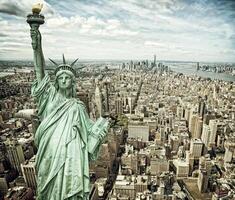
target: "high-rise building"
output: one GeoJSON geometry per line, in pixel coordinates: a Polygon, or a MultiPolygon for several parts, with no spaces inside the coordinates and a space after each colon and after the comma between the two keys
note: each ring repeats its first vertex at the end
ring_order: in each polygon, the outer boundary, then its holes
{"type": "Polygon", "coordinates": [[[209,147],[209,140],[211,133],[211,129],[210,131],[209,125],[204,124],[203,127],[201,138],[202,142],[204,143],[206,147],[209,147]]]}
{"type": "Polygon", "coordinates": [[[135,191],[138,192],[143,192],[147,190],[148,190],[148,180],[149,180],[148,176],[144,175],[140,175],[134,178],[136,179],[134,181],[135,185],[135,191]]]}
{"type": "Polygon", "coordinates": [[[184,117],[187,122],[189,122],[190,116],[190,109],[189,108],[185,108],[185,116],[184,117]]]}
{"type": "Polygon", "coordinates": [[[189,164],[189,175],[192,175],[192,173],[194,169],[194,160],[195,162],[194,156],[189,152],[191,151],[186,151],[185,155],[186,153],[186,162],[190,163],[189,164]]]}
{"type": "Polygon", "coordinates": [[[95,102],[97,110],[97,117],[99,117],[103,115],[103,107],[102,96],[99,85],[97,83],[95,93],[95,102]]]}
{"type": "Polygon", "coordinates": [[[8,189],[8,184],[6,179],[5,174],[1,175],[0,176],[0,193],[5,194],[7,193],[8,189]]]}
{"type": "Polygon", "coordinates": [[[202,117],[198,116],[196,116],[195,119],[195,123],[193,127],[191,128],[193,128],[191,134],[192,138],[201,138],[203,123],[202,117]]]}
{"type": "Polygon", "coordinates": [[[201,169],[198,176],[198,180],[197,185],[198,183],[198,188],[201,193],[205,193],[207,190],[208,186],[209,176],[208,176],[206,171],[205,169],[201,169]]]}
{"type": "Polygon", "coordinates": [[[203,148],[203,144],[201,140],[201,139],[194,138],[191,140],[190,147],[190,152],[194,157],[195,158],[199,158],[202,154],[203,148]]]}
{"type": "Polygon", "coordinates": [[[0,112],[0,124],[3,123],[3,119],[1,111],[0,112]]]}
{"type": "Polygon", "coordinates": [[[184,111],[183,107],[179,106],[177,106],[176,116],[181,120],[183,117],[184,119],[184,111]]]}
{"type": "Polygon", "coordinates": [[[36,178],[35,161],[35,156],[30,159],[31,160],[24,162],[26,163],[21,164],[22,173],[27,186],[33,189],[36,189],[36,178]]]}
{"type": "Polygon", "coordinates": [[[121,156],[122,168],[122,174],[131,175],[129,174],[135,173],[133,174],[138,174],[138,154],[136,153],[132,153],[130,154],[123,154],[122,158],[121,156]]]}
{"type": "Polygon", "coordinates": [[[121,175],[118,175],[114,184],[114,191],[116,194],[117,195],[126,195],[127,197],[128,198],[135,199],[136,195],[135,186],[134,180],[133,182],[132,177],[125,176],[121,175]]]}
{"type": "Polygon", "coordinates": [[[134,107],[134,98],[132,97],[128,97],[127,100],[128,100],[129,112],[131,115],[134,107]]]}
{"type": "Polygon", "coordinates": [[[217,140],[216,145],[217,147],[222,148],[224,147],[225,139],[225,138],[224,134],[218,134],[217,136],[217,140]]]}
{"type": "Polygon", "coordinates": [[[18,143],[18,142],[14,140],[10,140],[8,139],[5,143],[6,146],[7,156],[10,162],[11,166],[15,169],[21,174],[22,174],[21,169],[21,164],[25,162],[25,159],[22,147],[22,145],[18,143]]]}
{"type": "Polygon", "coordinates": [[[206,113],[206,104],[204,100],[202,99],[199,100],[198,108],[198,112],[199,116],[203,118],[205,113],[206,113]]]}
{"type": "Polygon", "coordinates": [[[191,111],[189,119],[189,123],[188,128],[189,126],[189,131],[192,133],[195,129],[196,119],[197,121],[197,115],[195,114],[191,111]]]}
{"type": "Polygon", "coordinates": [[[217,118],[215,116],[215,114],[211,113],[207,113],[204,115],[203,122],[203,123],[209,125],[209,121],[212,119],[213,119],[217,118]]]}
{"type": "Polygon", "coordinates": [[[154,55],[154,59],[153,64],[154,68],[156,65],[156,55],[154,55]]]}
{"type": "Polygon", "coordinates": [[[219,86],[215,85],[214,84],[213,91],[213,98],[216,99],[217,99],[218,95],[218,94],[220,90],[219,86]]]}
{"type": "Polygon", "coordinates": [[[188,164],[187,160],[181,159],[177,159],[173,160],[173,163],[176,169],[176,176],[179,177],[188,177],[189,171],[189,162],[188,164]]]}
{"type": "Polygon", "coordinates": [[[177,152],[178,150],[178,149],[180,142],[179,137],[175,135],[170,135],[169,139],[169,143],[171,147],[171,151],[177,152]]]}
{"type": "Polygon", "coordinates": [[[199,169],[198,184],[197,182],[199,190],[202,193],[207,192],[208,186],[209,176],[210,178],[212,166],[212,162],[209,156],[210,155],[206,155],[202,157],[200,157],[199,165],[199,169]]]}
{"type": "Polygon", "coordinates": [[[210,147],[215,146],[216,139],[217,133],[217,124],[218,124],[216,120],[210,120],[209,123],[209,125],[205,124],[204,123],[203,128],[201,138],[203,142],[206,146],[206,147],[210,147]]]}
{"type": "Polygon", "coordinates": [[[167,160],[163,158],[151,157],[150,162],[151,172],[150,170],[152,176],[153,175],[159,175],[163,172],[165,171],[169,171],[169,164],[167,160]]]}
{"type": "Polygon", "coordinates": [[[132,71],[134,68],[134,64],[132,60],[130,62],[130,68],[128,68],[132,71]]]}
{"type": "Polygon", "coordinates": [[[229,141],[225,141],[225,150],[224,161],[225,163],[229,163],[232,162],[233,159],[235,159],[235,142],[233,138],[229,141]]]}
{"type": "Polygon", "coordinates": [[[198,61],[196,65],[198,71],[199,69],[200,71],[200,66],[198,61]]]}
{"type": "Polygon", "coordinates": [[[104,112],[107,112],[108,114],[109,110],[109,106],[110,102],[109,103],[110,95],[110,79],[108,78],[107,77],[104,81],[104,112]]]}
{"type": "Polygon", "coordinates": [[[149,141],[149,126],[147,125],[130,125],[132,124],[128,125],[128,138],[134,138],[139,139],[137,138],[142,138],[142,141],[146,142],[149,141]]]}
{"type": "Polygon", "coordinates": [[[78,97],[85,105],[88,113],[90,113],[90,109],[89,104],[90,100],[89,99],[89,93],[87,92],[78,92],[77,95],[78,97]]]}
{"type": "Polygon", "coordinates": [[[166,126],[163,125],[159,126],[159,136],[160,142],[165,143],[166,139],[165,127],[166,126]]]}
{"type": "Polygon", "coordinates": [[[118,114],[123,114],[123,101],[121,97],[117,97],[115,100],[115,113],[118,114]]]}
{"type": "Polygon", "coordinates": [[[217,134],[217,128],[218,124],[217,120],[213,119],[214,120],[210,120],[209,123],[209,127],[211,131],[211,134],[209,138],[209,142],[211,146],[214,146],[215,144],[215,142],[217,134]]]}

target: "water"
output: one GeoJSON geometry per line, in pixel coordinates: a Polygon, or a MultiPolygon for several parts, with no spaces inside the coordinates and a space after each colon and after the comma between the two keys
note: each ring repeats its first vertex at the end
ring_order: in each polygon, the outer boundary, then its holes
{"type": "MultiPolygon", "coordinates": [[[[170,69],[176,72],[182,73],[186,75],[194,75],[206,78],[211,78],[212,80],[216,79],[220,80],[229,81],[235,82],[235,76],[234,76],[230,74],[222,73],[218,73],[203,71],[199,70],[198,72],[196,69],[196,64],[195,62],[191,62],[163,61],[159,61],[170,67],[170,69]]],[[[89,60],[85,61],[85,60],[80,63],[87,65],[85,64],[95,64],[99,65],[103,64],[109,64],[117,66],[124,62],[130,62],[124,60],[120,61],[116,61],[94,60],[89,60]]],[[[32,70],[32,64],[33,65],[31,62],[27,61],[0,61],[0,69],[1,67],[1,62],[3,66],[7,64],[7,66],[22,66],[20,67],[25,66],[25,67],[29,65],[31,66],[28,70],[32,70]]],[[[7,75],[12,73],[10,72],[0,72],[0,77],[6,76],[7,75]]],[[[210,63],[199,63],[202,64],[212,64],[210,63]]],[[[108,67],[112,68],[111,66],[108,67]]]]}
{"type": "Polygon", "coordinates": [[[195,63],[168,63],[167,65],[169,66],[171,70],[177,72],[182,73],[186,75],[194,75],[199,76],[205,78],[211,78],[213,80],[217,79],[219,80],[230,81],[235,82],[235,76],[231,75],[232,74],[222,73],[217,73],[204,71],[198,70],[197,72],[195,63]]]}

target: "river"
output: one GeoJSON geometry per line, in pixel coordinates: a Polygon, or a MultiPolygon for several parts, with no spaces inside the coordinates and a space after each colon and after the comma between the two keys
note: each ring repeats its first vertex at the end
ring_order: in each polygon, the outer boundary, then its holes
{"type": "Polygon", "coordinates": [[[172,71],[173,71],[185,74],[186,75],[194,75],[206,78],[211,78],[213,80],[217,79],[219,80],[230,81],[235,82],[235,76],[234,76],[230,74],[224,73],[217,73],[204,71],[198,70],[197,72],[195,63],[166,63],[172,71]]]}

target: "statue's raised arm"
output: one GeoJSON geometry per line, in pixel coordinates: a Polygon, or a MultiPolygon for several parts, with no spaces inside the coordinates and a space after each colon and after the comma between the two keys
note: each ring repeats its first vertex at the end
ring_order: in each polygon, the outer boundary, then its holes
{"type": "Polygon", "coordinates": [[[34,53],[34,66],[35,68],[37,81],[40,82],[43,78],[45,74],[44,67],[45,69],[45,62],[42,49],[41,36],[41,34],[39,30],[39,26],[44,23],[44,16],[40,14],[41,8],[42,10],[42,4],[37,4],[33,6],[32,11],[33,13],[28,15],[27,17],[27,21],[30,25],[31,29],[30,30],[30,34],[32,41],[32,46],[34,53]]]}

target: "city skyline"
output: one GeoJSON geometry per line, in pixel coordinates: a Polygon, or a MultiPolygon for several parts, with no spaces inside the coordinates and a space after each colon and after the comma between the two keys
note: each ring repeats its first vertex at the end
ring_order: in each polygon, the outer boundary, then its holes
{"type": "MultiPolygon", "coordinates": [[[[130,61],[119,65],[119,69],[110,69],[105,72],[97,68],[97,62],[89,65],[83,76],[76,78],[77,97],[68,99],[60,105],[56,105],[54,112],[60,110],[58,107],[71,100],[71,104],[77,98],[83,102],[91,120],[98,120],[107,113],[114,113],[115,123],[108,131],[100,150],[97,160],[91,163],[89,170],[90,184],[90,200],[130,200],[153,199],[201,199],[208,200],[235,199],[234,175],[235,157],[235,115],[233,101],[235,97],[235,84],[224,80],[214,80],[207,77],[202,77],[171,71],[168,66],[162,63],[141,61],[137,62],[130,61]]],[[[35,192],[37,188],[38,169],[35,165],[39,155],[35,145],[37,141],[36,137],[44,122],[39,121],[40,114],[37,110],[37,105],[30,92],[35,75],[30,68],[22,68],[18,63],[13,73],[6,74],[9,69],[3,71],[3,76],[0,80],[0,173],[0,199],[22,199],[27,196],[30,200],[38,198],[35,192]]],[[[39,92],[44,95],[49,93],[41,88],[39,92]]],[[[65,145],[54,142],[58,149],[65,145]]],[[[48,88],[47,84],[40,82],[39,86],[48,88]]],[[[46,121],[53,114],[51,113],[45,117],[46,121]]],[[[226,73],[234,73],[228,67],[226,73]]],[[[78,151],[72,151],[74,155],[78,155],[78,151]]],[[[105,64],[98,64],[102,67],[108,66],[105,64]]],[[[72,138],[77,141],[80,136],[72,138]]],[[[61,139],[63,135],[56,133],[61,139]]],[[[92,135],[95,129],[92,125],[92,135]]],[[[52,80],[54,75],[50,72],[52,80]]],[[[80,169],[76,163],[75,168],[80,169]]],[[[198,71],[203,70],[199,66],[198,71]]],[[[49,83],[52,88],[53,82],[49,83]]],[[[61,157],[57,156],[60,162],[61,157]]]]}
{"type": "MultiPolygon", "coordinates": [[[[45,54],[45,58],[52,57],[50,58],[60,59],[63,52],[69,60],[77,57],[84,59],[111,59],[115,60],[126,59],[152,59],[153,54],[156,54],[159,60],[205,61],[212,62],[235,62],[234,54],[235,52],[235,29],[233,25],[235,22],[235,2],[231,1],[213,1],[209,0],[191,1],[163,0],[157,2],[149,0],[145,1],[132,0],[128,1],[109,1],[105,0],[91,1],[77,1],[73,0],[65,1],[48,0],[50,1],[40,1],[45,3],[42,12],[45,16],[46,23],[40,27],[43,39],[43,47],[45,54]]],[[[0,60],[11,59],[33,59],[30,41],[29,27],[26,21],[27,14],[31,12],[32,4],[39,1],[23,0],[20,3],[15,0],[8,1],[2,0],[0,3],[0,23],[1,27],[0,36],[0,60]]]]}

